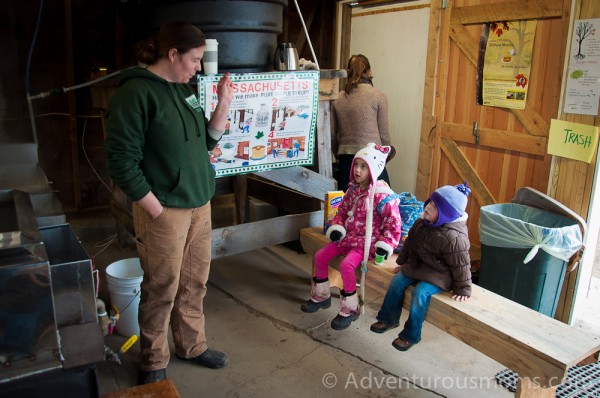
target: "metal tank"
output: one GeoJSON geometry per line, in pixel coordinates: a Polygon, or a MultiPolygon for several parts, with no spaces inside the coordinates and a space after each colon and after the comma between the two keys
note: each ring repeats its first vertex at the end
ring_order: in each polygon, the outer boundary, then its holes
{"type": "Polygon", "coordinates": [[[129,14],[132,23],[145,26],[148,32],[155,30],[167,21],[182,20],[193,23],[203,31],[207,38],[218,40],[218,55],[219,73],[226,72],[263,72],[272,71],[273,56],[277,45],[277,37],[283,30],[283,10],[288,4],[288,0],[267,0],[263,1],[233,0],[207,0],[185,1],[139,0],[137,2],[129,1],[127,7],[133,12],[129,14]]]}

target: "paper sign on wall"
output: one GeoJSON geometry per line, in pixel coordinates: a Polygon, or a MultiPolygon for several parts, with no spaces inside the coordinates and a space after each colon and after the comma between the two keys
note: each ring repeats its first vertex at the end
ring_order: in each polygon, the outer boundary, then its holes
{"type": "Polygon", "coordinates": [[[564,105],[564,112],[569,113],[589,115],[597,116],[600,93],[600,34],[596,35],[596,31],[600,28],[600,19],[589,19],[587,20],[578,20],[575,22],[570,54],[564,105]]]}
{"type": "Polygon", "coordinates": [[[536,28],[536,21],[505,21],[486,24],[482,32],[478,65],[478,91],[477,100],[479,105],[493,106],[517,109],[524,109],[528,93],[532,55],[532,51],[536,28]]]}
{"type": "MultiPolygon", "coordinates": [[[[289,72],[231,74],[230,78],[233,83],[234,92],[225,132],[217,146],[209,153],[212,165],[218,177],[266,170],[270,169],[313,164],[314,146],[318,107],[319,71],[297,71],[289,72]]],[[[218,102],[217,85],[222,75],[199,76],[198,82],[199,100],[207,118],[210,119],[218,102]]]]}
{"type": "Polygon", "coordinates": [[[598,127],[553,119],[551,121],[548,145],[548,153],[554,155],[582,161],[590,163],[598,145],[598,127]]]}

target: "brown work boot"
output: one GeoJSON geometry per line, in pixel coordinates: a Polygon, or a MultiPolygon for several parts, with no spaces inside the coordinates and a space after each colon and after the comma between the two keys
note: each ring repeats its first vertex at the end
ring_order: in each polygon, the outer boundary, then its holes
{"type": "Polygon", "coordinates": [[[228,358],[226,354],[219,351],[208,348],[203,353],[195,357],[186,358],[176,355],[179,359],[187,361],[209,368],[214,369],[218,369],[226,366],[228,362],[228,358]]]}
{"type": "Polygon", "coordinates": [[[371,331],[377,333],[383,333],[391,329],[395,328],[399,326],[399,323],[388,324],[381,321],[377,321],[377,322],[371,325],[370,328],[371,331]]]}
{"type": "Polygon", "coordinates": [[[414,343],[409,342],[399,337],[392,342],[392,344],[397,350],[402,351],[406,351],[410,349],[414,344],[414,343]]]}

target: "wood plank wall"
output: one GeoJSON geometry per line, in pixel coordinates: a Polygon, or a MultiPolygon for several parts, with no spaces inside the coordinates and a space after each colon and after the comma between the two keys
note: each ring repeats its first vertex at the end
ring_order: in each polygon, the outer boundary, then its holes
{"type": "MultiPolygon", "coordinates": [[[[449,0],[444,10],[437,2],[431,8],[430,46],[426,77],[424,110],[417,187],[417,196],[427,196],[436,187],[447,184],[455,184],[468,177],[473,181],[474,192],[468,208],[470,239],[475,246],[479,243],[478,224],[481,205],[510,202],[517,190],[524,186],[532,187],[551,196],[586,219],[588,214],[593,178],[596,165],[547,155],[546,148],[550,122],[554,118],[596,126],[600,125],[599,117],[562,114],[560,107],[563,87],[563,78],[572,12],[575,19],[599,18],[600,4],[597,0],[449,0]],[[537,19],[526,110],[521,111],[475,105],[475,85],[477,50],[482,23],[491,16],[501,16],[505,19],[537,19]],[[481,142],[475,143],[471,133],[473,122],[477,122],[481,142]]],[[[569,322],[578,274],[574,272],[567,276],[555,318],[569,322]]]]}
{"type": "Polygon", "coordinates": [[[484,0],[456,0],[450,3],[449,8],[441,12],[441,35],[439,57],[440,68],[438,72],[440,93],[437,99],[437,126],[441,149],[438,161],[434,152],[429,183],[429,192],[439,186],[449,184],[453,185],[464,180],[464,172],[457,168],[457,160],[449,146],[442,143],[447,139],[455,142],[463,157],[464,168],[473,172],[483,183],[484,191],[473,196],[468,207],[470,238],[476,245],[479,241],[478,226],[480,207],[491,202],[501,203],[510,202],[518,189],[526,185],[546,193],[549,179],[552,157],[545,154],[547,129],[536,127],[540,122],[529,123],[529,120],[540,120],[545,127],[558,110],[564,46],[556,44],[562,41],[562,18],[538,19],[527,104],[528,112],[476,105],[476,77],[477,47],[483,24],[470,21],[486,20],[487,16],[478,16],[474,9],[478,5],[478,12],[493,12],[501,2],[505,8],[516,7],[516,2],[503,2],[484,0]],[[471,132],[474,121],[478,123],[480,142],[476,144],[471,132]],[[447,29],[452,40],[444,40],[444,33],[447,29]],[[464,25],[457,25],[455,21],[470,22],[464,25]],[[447,15],[457,11],[457,15],[447,15]]]}
{"type": "MultiPolygon", "coordinates": [[[[596,167],[596,156],[590,164],[565,158],[555,157],[549,191],[550,195],[576,212],[585,219],[587,219],[591,196],[593,179],[596,167]]],[[[556,317],[566,322],[570,321],[574,295],[580,273],[580,267],[574,272],[567,274],[563,287],[558,305],[556,317]]],[[[574,19],[591,19],[600,17],[600,2],[596,0],[580,0],[575,2],[574,19]]],[[[560,113],[560,119],[572,122],[596,126],[600,126],[600,117],[560,113]]]]}

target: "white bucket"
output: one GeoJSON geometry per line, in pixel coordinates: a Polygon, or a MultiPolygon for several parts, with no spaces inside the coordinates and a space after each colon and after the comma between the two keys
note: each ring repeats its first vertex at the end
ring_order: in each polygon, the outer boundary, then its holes
{"type": "Polygon", "coordinates": [[[138,310],[141,292],[141,284],[143,277],[143,271],[141,267],[139,258],[128,258],[110,264],[106,269],[107,284],[110,295],[111,305],[116,307],[120,314],[115,327],[118,334],[128,337],[135,335],[139,336],[140,332],[138,320],[138,310]]]}

